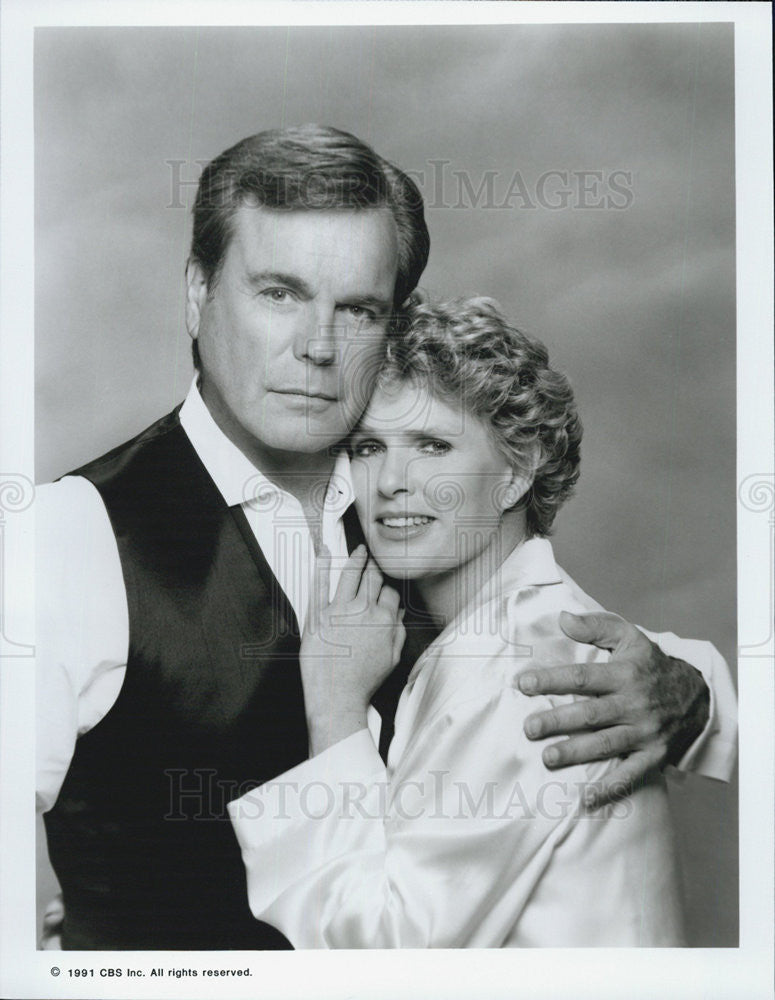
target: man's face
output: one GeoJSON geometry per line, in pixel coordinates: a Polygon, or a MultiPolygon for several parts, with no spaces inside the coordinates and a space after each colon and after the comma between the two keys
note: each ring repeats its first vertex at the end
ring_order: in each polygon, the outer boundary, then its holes
{"type": "Polygon", "coordinates": [[[272,451],[308,453],[319,452],[348,434],[367,404],[383,354],[398,267],[396,226],[388,209],[379,208],[360,211],[279,211],[242,205],[235,214],[233,234],[218,278],[209,296],[201,269],[195,263],[189,267],[187,322],[190,335],[198,340],[204,401],[221,428],[245,453],[272,451]]]}

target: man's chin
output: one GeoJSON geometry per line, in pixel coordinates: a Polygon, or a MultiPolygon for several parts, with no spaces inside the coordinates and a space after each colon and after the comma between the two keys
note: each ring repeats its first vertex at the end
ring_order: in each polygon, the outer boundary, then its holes
{"type": "Polygon", "coordinates": [[[250,428],[257,441],[265,448],[284,453],[306,455],[318,454],[327,450],[347,437],[348,431],[338,423],[325,425],[312,420],[295,420],[287,417],[269,417],[264,421],[262,426],[250,428]]]}
{"type": "Polygon", "coordinates": [[[317,455],[328,451],[340,442],[345,435],[341,434],[335,437],[324,435],[314,435],[310,434],[302,438],[277,436],[268,440],[264,439],[262,443],[265,447],[274,451],[288,454],[311,455],[317,455]]]}

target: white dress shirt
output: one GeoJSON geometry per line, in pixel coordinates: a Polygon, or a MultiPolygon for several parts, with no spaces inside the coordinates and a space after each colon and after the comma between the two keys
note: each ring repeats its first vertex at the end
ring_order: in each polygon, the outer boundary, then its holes
{"type": "MultiPolygon", "coordinates": [[[[38,488],[35,501],[37,546],[36,588],[37,748],[37,806],[43,812],[53,807],[68,769],[77,737],[93,728],[113,706],[123,683],[129,644],[127,600],[117,545],[104,504],[96,488],[83,477],[71,476],[38,488]]],[[[240,503],[270,567],[285,592],[303,629],[314,558],[312,539],[298,500],[266,479],[216,425],[193,382],[180,414],[181,425],[227,505],[240,503]]],[[[665,651],[688,661],[702,672],[711,691],[711,718],[680,766],[727,780],[734,764],[735,699],[726,664],[712,646],[661,634],[658,641],[665,651]]],[[[335,588],[347,551],[342,517],[353,498],[348,460],[343,454],[338,458],[325,502],[321,528],[323,540],[332,555],[331,593],[335,588]]]]}
{"type": "Polygon", "coordinates": [[[584,785],[613,768],[615,760],[575,766],[550,775],[541,762],[541,746],[526,740],[522,727],[527,714],[574,700],[569,696],[526,697],[517,689],[517,675],[530,665],[605,660],[610,654],[571,642],[558,627],[558,612],[600,610],[554,563],[550,542],[534,538],[516,549],[501,567],[498,594],[465,610],[418,659],[400,699],[386,768],[377,752],[379,717],[371,708],[368,727],[228,805],[246,867],[249,902],[255,916],[276,926],[298,948],[676,946],[683,943],[679,896],[666,791],[660,775],[619,804],[586,815],[580,803],[584,785]]]}

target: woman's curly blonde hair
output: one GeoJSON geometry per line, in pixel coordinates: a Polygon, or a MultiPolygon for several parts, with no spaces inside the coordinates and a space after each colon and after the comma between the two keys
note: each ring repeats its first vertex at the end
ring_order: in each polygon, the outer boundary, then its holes
{"type": "Polygon", "coordinates": [[[582,425],[577,413],[571,387],[565,376],[550,367],[546,346],[509,325],[492,298],[474,297],[440,304],[414,303],[397,318],[379,382],[417,380],[443,399],[450,399],[491,426],[495,442],[516,470],[532,478],[532,485],[515,506],[525,508],[528,536],[548,536],[560,505],[572,494],[579,475],[582,425]]]}

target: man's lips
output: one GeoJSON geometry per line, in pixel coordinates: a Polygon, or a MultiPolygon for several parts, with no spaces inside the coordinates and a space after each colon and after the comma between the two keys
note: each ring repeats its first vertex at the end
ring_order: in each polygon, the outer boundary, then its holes
{"type": "Polygon", "coordinates": [[[278,388],[269,390],[280,395],[284,395],[329,401],[337,401],[337,397],[325,392],[306,389],[288,388],[278,388]]]}

